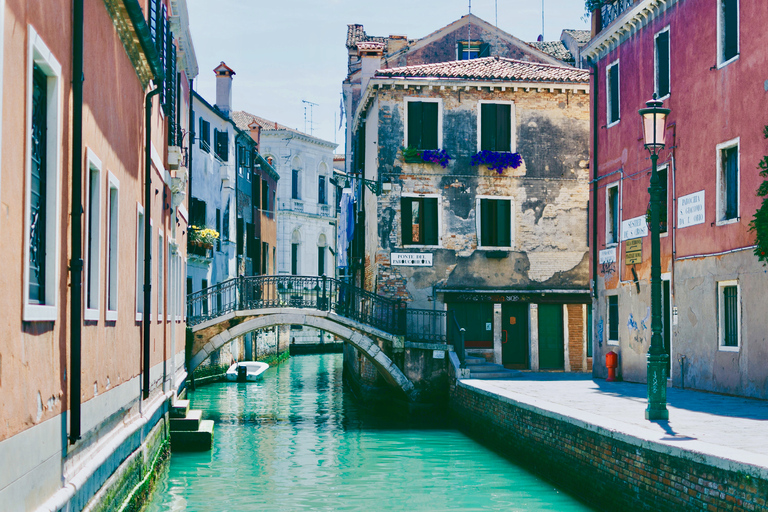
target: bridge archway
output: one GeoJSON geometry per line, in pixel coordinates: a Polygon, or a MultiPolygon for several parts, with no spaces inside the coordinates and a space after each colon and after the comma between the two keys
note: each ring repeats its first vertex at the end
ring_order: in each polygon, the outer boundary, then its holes
{"type": "Polygon", "coordinates": [[[413,384],[378,345],[376,339],[392,345],[401,344],[403,339],[331,312],[316,310],[279,308],[281,309],[234,312],[220,318],[194,326],[195,341],[188,371],[193,371],[214,352],[235,339],[249,332],[281,325],[302,325],[319,329],[333,334],[355,347],[375,366],[380,375],[393,387],[401,391],[410,400],[415,399],[415,389],[413,384]]]}

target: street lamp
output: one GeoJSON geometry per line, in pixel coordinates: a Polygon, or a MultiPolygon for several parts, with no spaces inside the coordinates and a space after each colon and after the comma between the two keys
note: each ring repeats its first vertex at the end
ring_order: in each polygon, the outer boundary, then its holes
{"type": "Polygon", "coordinates": [[[651,248],[651,342],[647,358],[647,370],[648,402],[645,414],[646,420],[667,420],[670,416],[666,406],[667,365],[669,357],[666,353],[662,336],[661,274],[660,253],[660,212],[662,205],[662,189],[657,169],[658,154],[665,147],[666,121],[670,110],[662,108],[662,101],[656,99],[655,93],[652,100],[646,103],[647,107],[639,110],[642,119],[645,148],[649,151],[652,164],[652,172],[649,189],[650,199],[651,248]]]}

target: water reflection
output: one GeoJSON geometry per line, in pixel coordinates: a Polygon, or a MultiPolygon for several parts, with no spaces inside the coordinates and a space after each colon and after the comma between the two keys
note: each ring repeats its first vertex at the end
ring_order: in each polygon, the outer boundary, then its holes
{"type": "Polygon", "coordinates": [[[415,428],[399,419],[362,409],[342,387],[341,354],[295,357],[282,366],[269,370],[261,383],[223,383],[202,387],[189,395],[194,408],[205,410],[204,417],[216,421],[213,452],[201,454],[174,454],[148,510],[196,511],[307,510],[522,510],[582,511],[590,509],[440,421],[428,426],[415,428]]]}

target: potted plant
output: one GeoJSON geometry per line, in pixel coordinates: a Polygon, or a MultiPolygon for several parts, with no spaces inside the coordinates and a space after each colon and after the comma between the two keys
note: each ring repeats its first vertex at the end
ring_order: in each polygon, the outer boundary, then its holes
{"type": "Polygon", "coordinates": [[[486,165],[489,169],[497,171],[501,175],[506,168],[510,168],[517,169],[522,163],[522,157],[519,153],[491,151],[487,150],[482,150],[474,155],[471,160],[471,166],[486,165]]]}
{"type": "Polygon", "coordinates": [[[409,146],[402,148],[402,155],[404,163],[418,163],[422,162],[421,152],[417,148],[409,146]]]}

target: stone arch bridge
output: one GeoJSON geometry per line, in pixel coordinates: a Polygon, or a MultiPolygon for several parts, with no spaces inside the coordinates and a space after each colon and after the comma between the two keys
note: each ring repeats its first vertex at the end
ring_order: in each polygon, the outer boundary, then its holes
{"type": "Polygon", "coordinates": [[[274,326],[297,324],[316,328],[331,333],[353,346],[371,362],[389,385],[400,392],[410,401],[416,401],[419,393],[412,379],[419,380],[419,375],[407,370],[408,363],[403,356],[404,348],[431,350],[441,346],[444,350],[454,350],[448,339],[460,349],[459,354],[463,355],[463,330],[449,321],[446,311],[418,310],[408,309],[403,302],[385,298],[336,279],[324,277],[281,275],[277,276],[251,276],[234,278],[189,295],[187,322],[193,333],[193,341],[188,358],[189,372],[193,371],[214,352],[231,341],[249,332],[274,326]]]}

